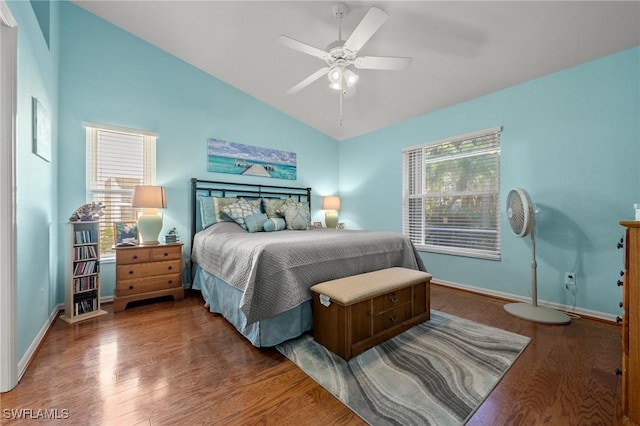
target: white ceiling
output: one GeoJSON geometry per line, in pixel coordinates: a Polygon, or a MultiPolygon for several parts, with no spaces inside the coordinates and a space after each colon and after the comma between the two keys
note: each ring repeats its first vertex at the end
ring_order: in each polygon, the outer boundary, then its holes
{"type": "Polygon", "coordinates": [[[338,140],[353,137],[595,59],[640,44],[640,1],[533,1],[346,1],[350,13],[343,19],[343,39],[347,38],[371,6],[382,8],[391,17],[360,51],[361,56],[413,56],[411,67],[404,71],[358,70],[357,96],[344,102],[343,125],[339,124],[338,92],[330,89],[324,77],[292,96],[284,91],[325,65],[320,59],[277,45],[273,39],[283,34],[322,49],[337,38],[337,25],[331,9],[337,2],[326,1],[120,1],[76,0],[74,3],[250,95],[338,140]]]}

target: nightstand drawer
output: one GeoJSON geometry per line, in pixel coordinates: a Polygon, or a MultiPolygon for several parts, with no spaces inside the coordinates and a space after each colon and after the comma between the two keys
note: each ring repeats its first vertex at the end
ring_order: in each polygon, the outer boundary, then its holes
{"type": "Polygon", "coordinates": [[[153,262],[169,260],[181,259],[182,253],[182,245],[172,245],[174,246],[169,246],[155,247],[150,249],[150,260],[153,262]]]}
{"type": "Polygon", "coordinates": [[[172,261],[165,261],[150,263],[132,264],[118,265],[116,269],[116,278],[118,281],[122,280],[169,274],[176,273],[180,273],[181,260],[174,260],[172,261]]]}
{"type": "Polygon", "coordinates": [[[116,251],[116,260],[117,264],[127,264],[148,262],[150,259],[150,254],[149,249],[144,249],[136,248],[132,248],[120,249],[116,251]]]}
{"type": "Polygon", "coordinates": [[[181,286],[181,281],[180,274],[173,274],[175,275],[156,276],[152,277],[135,279],[118,281],[116,289],[116,296],[123,296],[173,288],[181,286]]]}

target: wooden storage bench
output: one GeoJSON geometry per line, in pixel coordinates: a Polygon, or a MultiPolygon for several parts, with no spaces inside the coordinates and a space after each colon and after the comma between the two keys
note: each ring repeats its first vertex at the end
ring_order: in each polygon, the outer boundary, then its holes
{"type": "Polygon", "coordinates": [[[384,341],[418,324],[430,319],[430,310],[429,287],[432,276],[426,272],[396,267],[338,279],[317,284],[312,287],[313,303],[314,339],[328,349],[347,360],[384,341]]]}

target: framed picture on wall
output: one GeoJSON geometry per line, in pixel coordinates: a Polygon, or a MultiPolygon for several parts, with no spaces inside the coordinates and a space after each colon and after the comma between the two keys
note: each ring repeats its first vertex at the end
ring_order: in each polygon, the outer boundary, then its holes
{"type": "Polygon", "coordinates": [[[138,231],[136,222],[114,222],[114,239],[116,245],[136,245],[138,242],[138,231]]]}
{"type": "Polygon", "coordinates": [[[33,153],[37,155],[46,161],[51,163],[51,127],[48,114],[38,99],[32,96],[32,103],[33,125],[32,129],[33,139],[33,153]]]}

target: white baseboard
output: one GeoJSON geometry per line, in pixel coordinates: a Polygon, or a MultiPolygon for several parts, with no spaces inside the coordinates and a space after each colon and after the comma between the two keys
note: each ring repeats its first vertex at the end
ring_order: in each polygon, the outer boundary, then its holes
{"type": "MultiPolygon", "coordinates": [[[[53,310],[45,323],[41,328],[24,355],[18,364],[18,381],[20,381],[26,370],[30,362],[35,355],[38,349],[46,335],[49,329],[53,324],[57,318],[59,313],[65,309],[64,303],[59,303],[53,310]]],[[[113,296],[100,297],[100,303],[109,303],[113,301],[113,296]]]]}
{"type": "Polygon", "coordinates": [[[18,381],[20,381],[26,370],[31,360],[35,355],[39,347],[46,335],[48,330],[53,324],[61,310],[64,310],[64,304],[58,304],[53,310],[45,323],[42,327],[18,364],[18,381]]]}
{"type": "MultiPolygon", "coordinates": [[[[432,279],[433,283],[448,287],[455,288],[483,295],[491,296],[510,301],[521,302],[529,302],[532,300],[528,297],[522,296],[509,293],[501,292],[473,286],[444,280],[432,279]]],[[[615,323],[616,321],[616,316],[611,314],[580,308],[576,308],[556,303],[538,299],[538,305],[556,309],[565,312],[571,316],[571,314],[593,318],[615,323]]]]}

